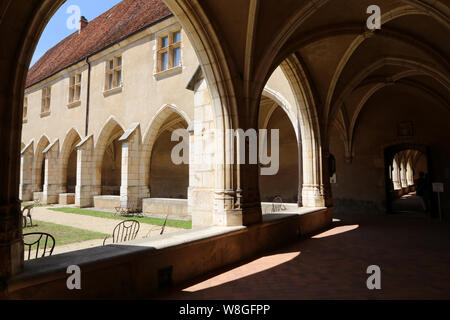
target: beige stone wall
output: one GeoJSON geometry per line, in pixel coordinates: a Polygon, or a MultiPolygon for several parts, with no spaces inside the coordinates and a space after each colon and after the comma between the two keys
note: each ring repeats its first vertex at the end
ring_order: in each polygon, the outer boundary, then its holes
{"type": "MultiPolygon", "coordinates": [[[[187,191],[189,184],[189,164],[184,164],[176,165],[171,160],[171,155],[172,149],[179,143],[171,141],[171,132],[166,131],[161,134],[156,142],[152,152],[151,162],[150,179],[149,183],[151,198],[168,198],[187,199],[187,191]]],[[[187,205],[186,207],[186,214],[187,212],[187,205]]]]}
{"type": "MultiPolygon", "coordinates": [[[[293,126],[285,112],[278,106],[271,117],[267,127],[268,130],[279,129],[279,170],[277,174],[272,176],[268,175],[261,175],[259,178],[261,201],[272,202],[276,196],[281,196],[284,202],[293,203],[297,203],[298,197],[298,186],[299,182],[298,169],[298,156],[297,141],[293,126]]],[[[268,150],[271,150],[271,140],[269,137],[268,150]]]]}
{"type": "MultiPolygon", "coordinates": [[[[41,168],[47,155],[43,155],[42,151],[50,144],[58,142],[58,147],[52,156],[56,165],[49,173],[53,173],[60,192],[75,192],[76,174],[80,184],[79,192],[85,195],[79,197],[78,205],[92,205],[88,198],[98,194],[119,194],[121,186],[126,186],[125,193],[132,193],[134,197],[148,197],[149,180],[143,178],[150,166],[150,160],[141,162],[139,156],[146,152],[151,154],[152,142],[148,145],[148,137],[152,137],[169,118],[154,119],[167,106],[179,113],[185,122],[190,122],[193,117],[194,93],[185,88],[199,64],[192,46],[183,30],[181,35],[182,47],[181,67],[161,73],[156,73],[157,41],[159,34],[179,28],[176,18],[170,18],[124,40],[119,43],[96,54],[85,61],[80,62],[27,89],[25,94],[28,100],[28,116],[24,121],[22,137],[23,146],[32,143],[27,155],[23,161],[24,181],[21,186],[22,193],[27,194],[26,198],[32,198],[32,191],[43,191],[45,175],[41,178],[41,168]],[[118,55],[122,55],[122,86],[117,89],[105,92],[105,71],[107,60],[118,55]],[[122,148],[126,147],[124,141],[115,141],[113,160],[108,148],[114,134],[121,130],[116,139],[136,124],[138,133],[135,150],[128,150],[122,160],[122,148]],[[69,86],[70,76],[78,72],[82,74],[80,103],[69,104],[69,86]],[[41,115],[42,88],[51,85],[51,105],[49,114],[41,115]],[[84,146],[84,153],[77,155],[72,152],[80,140],[92,136],[92,143],[84,146]],[[90,88],[89,115],[86,120],[89,67],[88,62],[90,66],[90,88]],[[138,162],[128,161],[127,157],[134,157],[138,162]],[[76,158],[82,162],[77,163],[76,158]]],[[[179,186],[187,188],[186,182],[179,186]]],[[[183,194],[178,191],[172,194],[183,194]]]]}

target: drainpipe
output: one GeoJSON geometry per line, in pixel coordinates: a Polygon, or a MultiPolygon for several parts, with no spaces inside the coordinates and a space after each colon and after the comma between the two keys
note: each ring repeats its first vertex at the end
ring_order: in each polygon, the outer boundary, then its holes
{"type": "Polygon", "coordinates": [[[90,96],[90,91],[91,73],[91,65],[88,59],[90,58],[88,56],[85,60],[88,66],[88,77],[87,92],[86,111],[85,133],[85,137],[89,136],[88,135],[89,118],[89,114],[90,96]]]}

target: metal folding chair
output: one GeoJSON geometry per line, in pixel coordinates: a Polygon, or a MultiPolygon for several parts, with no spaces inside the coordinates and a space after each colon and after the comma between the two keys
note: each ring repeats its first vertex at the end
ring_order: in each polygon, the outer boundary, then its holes
{"type": "Polygon", "coordinates": [[[24,256],[26,260],[41,258],[47,256],[51,256],[53,252],[55,245],[55,240],[53,236],[49,234],[40,232],[36,232],[32,233],[27,233],[23,235],[24,250],[25,256],[24,256]],[[31,254],[33,251],[33,255],[31,254]]]}
{"type": "Polygon", "coordinates": [[[31,212],[34,207],[34,205],[28,205],[22,209],[23,221],[23,228],[26,228],[27,226],[27,221],[29,218],[30,222],[30,226],[32,227],[33,226],[32,221],[32,217],[31,212]],[[27,211],[27,213],[24,212],[27,211]]]}
{"type": "Polygon", "coordinates": [[[168,217],[169,214],[167,214],[164,221],[163,225],[161,226],[152,227],[148,232],[147,235],[143,238],[146,238],[150,236],[151,232],[156,230],[160,230],[160,235],[162,235],[165,229],[167,223],[168,217]]]}
{"type": "MultiPolygon", "coordinates": [[[[116,243],[128,241],[135,239],[138,233],[140,226],[139,222],[135,220],[125,220],[121,222],[114,228],[112,235],[112,243],[116,243]]],[[[106,237],[103,242],[103,246],[104,244],[105,246],[106,240],[111,237],[106,237]]]]}

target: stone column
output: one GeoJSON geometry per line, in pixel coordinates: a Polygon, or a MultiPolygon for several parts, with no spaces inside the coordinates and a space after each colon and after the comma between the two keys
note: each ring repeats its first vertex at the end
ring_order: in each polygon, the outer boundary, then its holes
{"type": "Polygon", "coordinates": [[[407,178],[407,172],[406,167],[404,162],[402,162],[401,165],[401,172],[400,170],[401,176],[401,186],[404,190],[405,189],[408,187],[407,178]]]}
{"type": "Polygon", "coordinates": [[[43,202],[47,204],[54,204],[58,202],[59,193],[62,193],[59,172],[60,174],[59,165],[59,141],[57,140],[47,147],[43,152],[45,156],[45,173],[43,193],[43,202]]]}
{"type": "MultiPolygon", "coordinates": [[[[187,86],[194,91],[194,117],[193,124],[190,125],[190,137],[189,141],[190,145],[188,203],[188,214],[192,216],[192,222],[193,226],[208,226],[217,224],[224,225],[217,222],[215,218],[216,212],[214,197],[215,195],[215,166],[216,134],[211,102],[206,82],[203,78],[199,78],[191,87],[187,86]]],[[[197,73],[201,72],[200,68],[197,73]]]]}
{"type": "Polygon", "coordinates": [[[21,153],[21,161],[20,178],[19,195],[19,199],[23,201],[28,201],[33,200],[33,156],[34,158],[33,142],[32,142],[24,148],[21,153]]]}
{"type": "Polygon", "coordinates": [[[81,141],[77,146],[77,181],[76,188],[75,205],[78,207],[91,207],[94,205],[93,201],[93,197],[101,193],[101,186],[97,185],[96,180],[93,139],[92,135],[91,135],[81,141]]]}
{"type": "MultiPolygon", "coordinates": [[[[257,162],[253,164],[239,164],[239,147],[243,142],[248,159],[250,145],[243,139],[234,138],[237,128],[227,128],[232,123],[223,119],[223,115],[214,113],[214,108],[206,82],[199,67],[187,88],[194,91],[194,117],[193,134],[190,139],[191,143],[190,176],[190,183],[188,193],[188,211],[192,216],[193,226],[215,225],[220,226],[241,226],[260,222],[262,218],[258,184],[259,166],[257,162]]],[[[245,132],[247,128],[252,128],[252,121],[244,112],[240,115],[243,121],[241,129],[245,132]]],[[[256,131],[256,159],[258,156],[258,135],[256,131]]],[[[242,109],[246,109],[246,99],[239,99],[244,105],[242,109]]]]}
{"type": "Polygon", "coordinates": [[[316,138],[312,137],[309,132],[305,132],[305,136],[302,137],[303,141],[302,147],[303,151],[302,155],[303,171],[303,176],[302,203],[304,207],[326,207],[325,192],[321,172],[323,168],[322,154],[317,144],[316,138]]]}
{"type": "Polygon", "coordinates": [[[139,165],[139,161],[140,139],[141,141],[139,124],[134,124],[131,129],[127,130],[119,140],[122,144],[121,178],[120,198],[121,206],[124,207],[129,207],[141,209],[142,207],[142,198],[140,198],[142,190],[140,186],[139,165]]]}
{"type": "Polygon", "coordinates": [[[393,164],[392,179],[394,190],[398,190],[401,189],[400,174],[400,169],[396,160],[394,160],[393,164]]]}
{"type": "Polygon", "coordinates": [[[413,186],[414,184],[414,174],[413,169],[410,162],[408,162],[407,167],[407,182],[408,186],[413,186]]]}

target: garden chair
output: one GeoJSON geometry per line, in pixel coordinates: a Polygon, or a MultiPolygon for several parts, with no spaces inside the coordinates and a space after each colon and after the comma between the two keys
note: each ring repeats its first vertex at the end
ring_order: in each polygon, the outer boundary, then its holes
{"type": "Polygon", "coordinates": [[[284,211],[286,210],[286,206],[283,204],[283,200],[282,200],[281,196],[276,196],[273,201],[272,206],[272,212],[274,213],[284,211]]]}
{"type": "Polygon", "coordinates": [[[32,217],[31,212],[34,207],[34,205],[27,205],[29,206],[25,206],[22,210],[23,220],[23,228],[26,228],[27,226],[27,221],[29,218],[30,222],[30,227],[32,227],[33,226],[32,221],[32,217]],[[28,213],[25,213],[26,212],[28,213]]]}
{"type": "Polygon", "coordinates": [[[49,234],[41,232],[36,232],[34,233],[27,233],[23,235],[23,239],[25,258],[27,260],[41,258],[47,256],[51,256],[53,252],[55,245],[55,240],[53,236],[49,234]]]}
{"type": "Polygon", "coordinates": [[[160,235],[162,235],[165,229],[167,223],[168,217],[169,214],[167,214],[165,218],[164,222],[162,226],[157,226],[153,227],[149,230],[147,234],[144,238],[146,238],[150,236],[151,232],[156,230],[160,230],[160,235]]]}
{"type": "MultiPolygon", "coordinates": [[[[139,222],[135,220],[125,220],[116,225],[116,226],[113,231],[112,236],[112,243],[116,243],[128,241],[133,240],[135,239],[138,233],[140,226],[139,222]]],[[[104,246],[106,242],[106,240],[111,237],[109,237],[109,236],[104,239],[103,244],[104,246]]]]}
{"type": "Polygon", "coordinates": [[[128,215],[138,215],[142,216],[142,214],[140,210],[138,208],[136,201],[132,201],[134,202],[130,203],[125,207],[121,206],[119,207],[115,207],[115,214],[123,215],[127,216],[128,215]]]}

